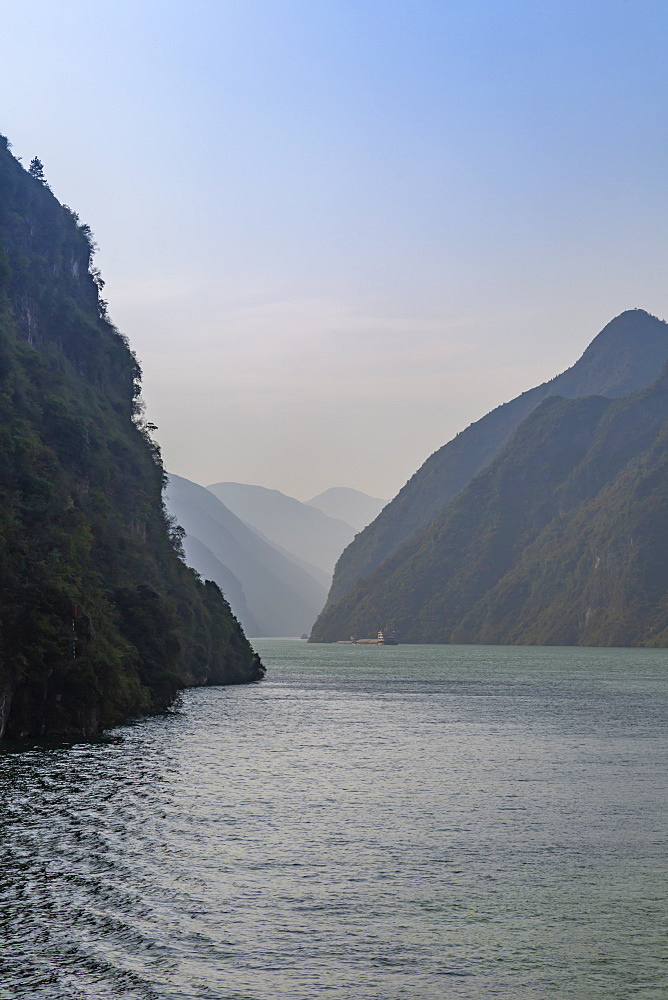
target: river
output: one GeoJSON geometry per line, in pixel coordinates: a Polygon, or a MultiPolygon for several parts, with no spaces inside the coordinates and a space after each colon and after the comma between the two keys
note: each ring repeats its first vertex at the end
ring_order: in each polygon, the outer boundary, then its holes
{"type": "Polygon", "coordinates": [[[668,651],[516,647],[314,646],[295,640],[256,640],[255,645],[268,667],[267,680],[253,686],[188,690],[172,712],[122,727],[98,741],[5,743],[0,751],[0,1000],[99,1000],[127,998],[146,1000],[442,1000],[446,998],[665,1000],[668,849],[668,651]]]}

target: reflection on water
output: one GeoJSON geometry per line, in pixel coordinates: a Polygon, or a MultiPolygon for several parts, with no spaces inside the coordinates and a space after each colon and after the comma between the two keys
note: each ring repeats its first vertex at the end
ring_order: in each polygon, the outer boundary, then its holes
{"type": "Polygon", "coordinates": [[[0,756],[0,915],[2,940],[0,998],[192,998],[198,1000],[305,1000],[322,997],[392,1000],[396,998],[664,998],[666,891],[666,653],[659,651],[429,647],[316,647],[297,642],[263,640],[256,643],[271,672],[261,686],[189,690],[174,713],[137,723],[93,744],[6,744],[0,756]]]}

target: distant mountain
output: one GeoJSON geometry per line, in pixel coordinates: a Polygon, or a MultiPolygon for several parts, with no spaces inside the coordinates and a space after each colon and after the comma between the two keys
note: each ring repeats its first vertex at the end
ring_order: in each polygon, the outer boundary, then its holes
{"type": "Polygon", "coordinates": [[[329,584],[334,566],[342,551],[354,536],[354,528],[340,520],[334,519],[316,508],[275,490],[257,486],[228,482],[221,482],[206,487],[230,510],[245,522],[258,531],[271,543],[280,547],[285,552],[317,568],[326,575],[325,589],[329,584]]]}
{"type": "Polygon", "coordinates": [[[637,309],[625,312],[610,322],[593,341],[576,364],[562,374],[500,406],[467,428],[431,456],[373,522],[358,535],[342,554],[337,564],[326,608],[327,612],[362,579],[372,572],[427,526],[470,481],[491,462],[526,417],[548,396],[559,395],[569,398],[598,394],[611,398],[623,396],[648,384],[659,375],[668,356],[668,325],[644,311],[637,309]]]}
{"type": "Polygon", "coordinates": [[[375,498],[354,489],[345,487],[333,487],[306,502],[308,505],[317,508],[330,517],[340,519],[353,527],[358,533],[375,519],[386,504],[386,500],[375,498]]]}
{"type": "Polygon", "coordinates": [[[207,489],[171,473],[165,493],[165,501],[168,511],[186,531],[185,549],[192,566],[205,577],[209,574],[220,585],[230,602],[232,609],[247,631],[257,636],[295,636],[309,631],[325,598],[325,588],[319,582],[262,538],[241,520],[207,489]],[[238,584],[241,588],[244,600],[239,602],[238,584]]]}
{"type": "Polygon", "coordinates": [[[350,634],[373,635],[379,627],[396,627],[402,641],[424,643],[500,643],[668,646],[668,368],[650,387],[616,400],[593,396],[571,400],[551,396],[528,416],[499,455],[420,533],[359,584],[318,622],[312,635],[317,642],[350,634]]]}

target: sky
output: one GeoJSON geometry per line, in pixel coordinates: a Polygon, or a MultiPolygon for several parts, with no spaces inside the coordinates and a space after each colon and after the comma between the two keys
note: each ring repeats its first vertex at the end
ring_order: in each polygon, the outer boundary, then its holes
{"type": "Polygon", "coordinates": [[[78,212],[95,234],[111,319],[130,340],[144,371],[144,396],[168,470],[202,484],[229,480],[267,486],[306,500],[331,486],[349,486],[385,499],[394,496],[428,455],[485,412],[572,365],[603,325],[624,309],[640,307],[668,319],[668,4],[663,0],[252,0],[97,0],[25,0],[4,8],[0,129],[26,165],[37,154],[55,196],[78,212]]]}

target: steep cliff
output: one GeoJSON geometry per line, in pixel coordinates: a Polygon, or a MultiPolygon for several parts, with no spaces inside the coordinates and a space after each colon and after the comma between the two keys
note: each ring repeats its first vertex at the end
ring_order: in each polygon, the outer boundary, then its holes
{"type": "Polygon", "coordinates": [[[3,137],[0,143],[0,734],[92,734],[133,715],[166,707],[179,687],[189,684],[243,682],[258,678],[263,671],[216,585],[202,583],[179,557],[180,533],[165,515],[161,496],[164,478],[159,451],[141,422],[138,403],[141,371],[127,344],[108,320],[99,272],[92,265],[92,234],[70,209],[59,204],[39,175],[33,177],[13,158],[3,137]]]}

